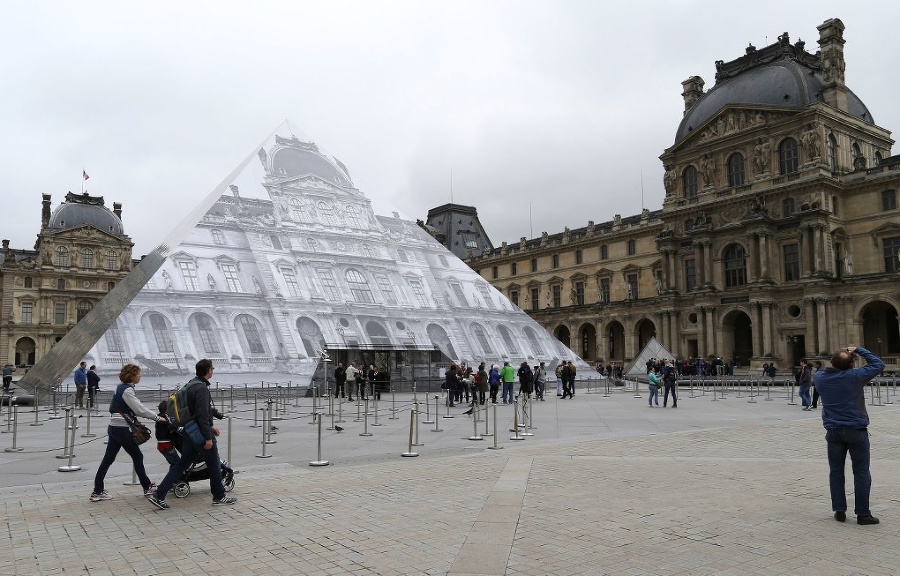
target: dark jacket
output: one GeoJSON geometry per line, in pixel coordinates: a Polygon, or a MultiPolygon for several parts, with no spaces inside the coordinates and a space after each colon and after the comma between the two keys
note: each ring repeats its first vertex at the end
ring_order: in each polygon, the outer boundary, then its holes
{"type": "Polygon", "coordinates": [[[337,384],[345,384],[347,377],[346,373],[346,369],[340,366],[334,369],[334,378],[337,384]]]}
{"type": "Polygon", "coordinates": [[[527,364],[523,364],[518,371],[518,375],[520,383],[520,391],[526,394],[531,394],[533,391],[533,373],[531,367],[527,364]]]}
{"type": "Polygon", "coordinates": [[[99,389],[100,378],[94,370],[89,370],[86,375],[87,379],[87,384],[89,389],[95,390],[99,389]]]}
{"type": "Polygon", "coordinates": [[[824,429],[846,428],[861,429],[867,428],[869,421],[865,401],[865,385],[884,369],[885,364],[878,356],[861,347],[857,347],[856,352],[866,360],[867,366],[842,371],[832,367],[828,367],[818,371],[815,376],[815,386],[821,397],[823,403],[822,416],[824,429]]]}
{"type": "Polygon", "coordinates": [[[211,409],[211,396],[208,388],[210,383],[206,380],[200,377],[195,377],[185,385],[191,387],[187,392],[188,401],[192,417],[197,423],[200,430],[206,440],[213,440],[213,435],[212,430],[214,413],[211,409]]]}

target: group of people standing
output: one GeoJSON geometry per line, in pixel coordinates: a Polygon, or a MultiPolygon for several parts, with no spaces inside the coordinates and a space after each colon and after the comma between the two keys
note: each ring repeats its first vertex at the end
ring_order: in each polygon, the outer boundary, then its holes
{"type": "Polygon", "coordinates": [[[96,395],[99,390],[100,377],[96,374],[96,366],[92,365],[87,369],[86,362],[82,361],[76,369],[73,374],[74,383],[76,388],[75,401],[76,408],[84,408],[84,394],[87,390],[89,400],[88,407],[93,408],[96,395]]]}
{"type": "Polygon", "coordinates": [[[349,366],[345,368],[342,363],[338,363],[333,372],[335,384],[334,396],[342,398],[348,396],[348,401],[352,401],[355,390],[359,399],[365,400],[368,386],[368,396],[380,401],[382,391],[386,392],[390,391],[390,374],[386,369],[377,367],[372,363],[366,371],[362,363],[351,362],[349,366]]]}
{"type": "Polygon", "coordinates": [[[671,360],[666,359],[660,363],[654,359],[647,364],[648,371],[649,391],[648,403],[650,407],[659,407],[659,391],[660,387],[664,387],[664,392],[663,407],[667,407],[669,395],[671,394],[673,403],[672,407],[677,409],[677,371],[671,360]]]}
{"type": "MultiPolygon", "coordinates": [[[[475,370],[465,362],[460,363],[452,362],[445,372],[441,388],[447,391],[447,405],[452,407],[464,401],[471,406],[485,404],[488,397],[493,405],[498,403],[497,394],[501,394],[500,404],[513,404],[515,396],[519,395],[529,399],[533,396],[536,401],[544,401],[548,377],[548,372],[545,361],[533,366],[524,360],[517,369],[505,360],[502,367],[494,364],[489,369],[482,361],[475,370]],[[515,385],[517,378],[519,383],[518,394],[515,394],[515,385]]],[[[557,396],[564,398],[574,396],[575,365],[570,361],[559,363],[555,370],[557,385],[557,396]]]]}

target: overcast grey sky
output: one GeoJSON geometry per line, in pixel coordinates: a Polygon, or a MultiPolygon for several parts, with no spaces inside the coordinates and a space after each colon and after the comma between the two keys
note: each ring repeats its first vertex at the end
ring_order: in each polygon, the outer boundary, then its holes
{"type": "Polygon", "coordinates": [[[815,52],[819,23],[836,16],[845,22],[846,83],[868,106],[877,124],[890,130],[900,129],[900,108],[895,104],[900,78],[893,67],[900,4],[881,0],[857,6],[842,1],[741,3],[706,1],[608,3],[596,1],[506,1],[78,2],[29,1],[5,1],[0,19],[0,166],[3,206],[1,235],[17,247],[31,248],[40,225],[41,193],[51,193],[55,208],[68,191],[80,192],[82,167],[90,176],[86,191],[124,204],[123,221],[136,244],[135,257],[150,251],[198,200],[210,191],[268,134],[286,119],[345,164],[359,189],[382,197],[411,218],[425,218],[428,209],[452,200],[461,204],[475,205],[494,245],[533,235],[639,213],[643,205],[658,210],[663,200],[661,153],[671,144],[683,110],[681,81],[695,74],[714,84],[714,61],[738,58],[750,42],[761,48],[785,31],[815,52]]]}

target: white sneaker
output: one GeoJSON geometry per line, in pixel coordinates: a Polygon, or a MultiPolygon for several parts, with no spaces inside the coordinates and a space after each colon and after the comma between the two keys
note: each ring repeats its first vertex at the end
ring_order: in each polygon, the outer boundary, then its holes
{"type": "Polygon", "coordinates": [[[106,490],[101,491],[103,492],[97,493],[92,493],[89,498],[90,502],[95,502],[107,500],[111,500],[112,498],[106,490]]]}

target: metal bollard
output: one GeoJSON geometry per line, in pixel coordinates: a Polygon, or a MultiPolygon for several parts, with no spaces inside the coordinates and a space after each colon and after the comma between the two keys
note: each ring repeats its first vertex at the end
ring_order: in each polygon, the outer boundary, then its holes
{"type": "Polygon", "coordinates": [[[310,466],[318,467],[330,465],[328,461],[322,459],[322,419],[320,416],[318,419],[317,446],[317,459],[309,463],[310,466]]]}
{"type": "Polygon", "coordinates": [[[354,422],[362,422],[363,419],[361,411],[361,402],[358,398],[357,401],[356,405],[357,409],[357,415],[355,419],[354,418],[354,422]]]}
{"type": "Polygon", "coordinates": [[[335,423],[344,423],[345,421],[342,417],[342,411],[343,397],[339,398],[338,399],[338,419],[335,423]]]}
{"type": "Polygon", "coordinates": [[[227,441],[227,462],[232,462],[232,417],[228,415],[227,420],[227,432],[228,436],[227,441]]]}
{"type": "Polygon", "coordinates": [[[487,448],[495,450],[503,449],[503,446],[498,446],[498,442],[497,417],[497,404],[495,403],[491,406],[493,406],[493,415],[494,419],[493,432],[493,437],[494,441],[492,446],[487,448]]]}
{"type": "MultiPolygon", "coordinates": [[[[73,415],[67,419],[71,422],[72,431],[70,437],[69,453],[68,458],[68,464],[58,468],[58,471],[63,472],[71,472],[80,470],[81,466],[77,465],[73,465],[75,437],[75,431],[77,428],[77,416],[73,415]]],[[[71,408],[66,407],[67,413],[71,408]]]]}
{"type": "Polygon", "coordinates": [[[69,452],[68,454],[69,447],[69,433],[71,417],[72,408],[67,406],[65,409],[64,434],[63,452],[61,455],[57,455],[56,458],[61,459],[69,459],[69,452]]]}
{"type": "Polygon", "coordinates": [[[527,396],[523,402],[523,419],[525,423],[525,431],[522,435],[527,437],[535,435],[530,430],[535,429],[533,425],[533,404],[527,396]],[[526,414],[526,406],[527,408],[527,419],[525,418],[526,414]]]}
{"type": "Polygon", "coordinates": [[[11,408],[12,410],[13,427],[12,436],[12,443],[11,447],[5,449],[5,452],[19,452],[23,450],[23,448],[17,446],[18,413],[18,404],[13,404],[11,408]]]}
{"type": "Polygon", "coordinates": [[[402,453],[401,456],[406,457],[417,457],[418,453],[412,451],[413,442],[414,426],[416,418],[416,411],[411,409],[410,414],[410,424],[409,433],[408,448],[407,452],[402,453]]]}
{"type": "Polygon", "coordinates": [[[254,393],[254,399],[253,403],[254,407],[253,411],[254,413],[254,423],[249,427],[254,428],[259,427],[258,417],[257,413],[259,409],[258,406],[258,396],[254,393]]]}
{"type": "Polygon", "coordinates": [[[86,428],[86,432],[80,436],[87,438],[95,437],[97,435],[91,432],[91,411],[87,410],[86,428]]]}
{"type": "MultiPolygon", "coordinates": [[[[437,417],[439,409],[439,402],[440,396],[435,394],[434,398],[435,402],[435,413],[437,417]]],[[[442,432],[443,430],[439,428],[439,419],[435,416],[434,422],[435,426],[433,430],[435,432],[442,432]]]]}
{"type": "Polygon", "coordinates": [[[518,400],[517,396],[514,400],[514,427],[515,435],[512,437],[510,437],[510,440],[524,440],[525,438],[519,435],[518,406],[518,400]]]}
{"type": "MultiPolygon", "coordinates": [[[[794,389],[795,383],[794,381],[790,381],[790,393],[788,405],[797,405],[794,401],[794,389]]],[[[786,386],[788,382],[786,378],[785,383],[786,386]]]]}
{"type": "MultiPolygon", "coordinates": [[[[425,402],[426,408],[426,419],[421,422],[424,424],[431,424],[435,421],[431,419],[430,414],[430,405],[428,401],[427,394],[426,396],[425,402]]],[[[436,400],[439,397],[435,396],[436,400]]],[[[436,411],[437,409],[437,402],[436,404],[436,411]]]]}
{"type": "Polygon", "coordinates": [[[372,436],[372,433],[368,432],[368,398],[366,398],[364,402],[365,402],[365,410],[363,414],[364,431],[358,435],[366,437],[368,436],[372,436]]]}
{"type": "Polygon", "coordinates": [[[267,399],[265,407],[263,428],[265,431],[267,437],[266,444],[273,444],[278,442],[272,439],[272,435],[275,434],[271,415],[272,411],[272,399],[267,399]]]}
{"type": "MultiPolygon", "coordinates": [[[[492,436],[493,434],[489,432],[489,420],[488,413],[489,405],[485,403],[484,410],[484,417],[485,429],[481,436],[492,436]]],[[[496,407],[496,404],[493,405],[496,407]]]]}
{"type": "Polygon", "coordinates": [[[378,397],[376,396],[374,397],[373,398],[373,403],[374,421],[373,426],[382,426],[383,424],[378,423],[378,411],[379,413],[377,402],[378,404],[378,397]]]}
{"type": "MultiPolygon", "coordinates": [[[[399,419],[396,414],[397,413],[396,406],[395,390],[393,384],[391,384],[391,401],[392,405],[391,412],[392,413],[389,419],[399,419]]],[[[415,394],[414,392],[414,401],[416,401],[415,394]]],[[[426,406],[427,408],[427,401],[426,406]]]]}
{"type": "MultiPolygon", "coordinates": [[[[422,446],[425,444],[419,441],[419,421],[417,417],[415,421],[414,434],[415,439],[413,445],[416,446],[422,446]]],[[[418,401],[414,402],[415,407],[414,409],[417,416],[420,415],[418,401]]]]}
{"type": "Polygon", "coordinates": [[[478,411],[475,405],[472,407],[473,413],[473,428],[474,430],[473,435],[468,438],[469,440],[474,441],[478,441],[483,440],[483,437],[479,434],[478,429],[478,420],[476,416],[478,411]]]}
{"type": "MultiPolygon", "coordinates": [[[[264,424],[262,427],[262,454],[257,454],[256,457],[259,458],[269,458],[273,455],[267,453],[266,448],[267,444],[266,437],[266,428],[264,424]]],[[[265,413],[264,415],[264,423],[265,421],[265,413]]],[[[264,408],[259,410],[265,410],[264,408]]]]}
{"type": "Polygon", "coordinates": [[[449,389],[447,392],[448,396],[448,400],[445,402],[446,406],[446,415],[442,416],[442,418],[446,418],[451,419],[455,417],[450,413],[450,404],[449,395],[453,393],[449,389]]]}

